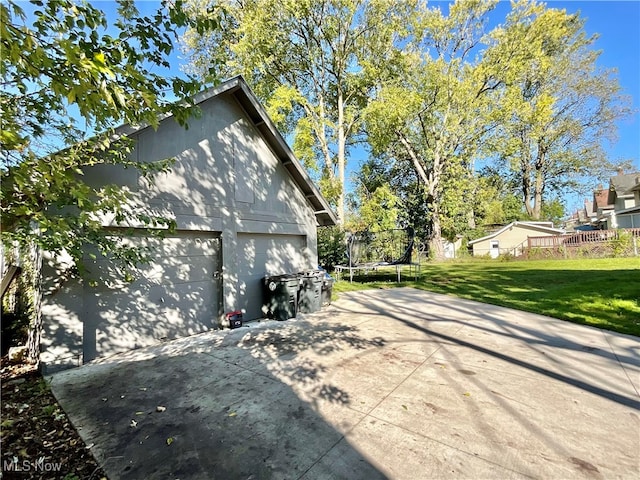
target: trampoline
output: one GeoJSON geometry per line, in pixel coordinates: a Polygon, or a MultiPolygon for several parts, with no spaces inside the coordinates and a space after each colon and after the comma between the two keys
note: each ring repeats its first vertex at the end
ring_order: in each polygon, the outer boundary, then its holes
{"type": "Polygon", "coordinates": [[[344,272],[348,272],[350,282],[352,282],[354,273],[362,272],[366,275],[371,271],[376,271],[383,269],[396,268],[397,283],[401,282],[402,267],[409,266],[410,270],[416,280],[420,269],[420,263],[412,261],[415,242],[414,234],[412,229],[395,229],[386,231],[374,232],[369,231],[353,233],[347,237],[347,250],[348,264],[335,266],[336,278],[340,280],[344,272]]]}

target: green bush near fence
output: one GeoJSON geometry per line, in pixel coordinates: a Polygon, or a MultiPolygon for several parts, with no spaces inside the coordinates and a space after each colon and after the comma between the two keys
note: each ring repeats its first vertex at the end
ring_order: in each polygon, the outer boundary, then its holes
{"type": "Polygon", "coordinates": [[[632,254],[634,245],[633,244],[633,237],[631,233],[623,231],[621,231],[616,238],[614,238],[608,241],[613,256],[615,257],[628,256],[632,254]]]}

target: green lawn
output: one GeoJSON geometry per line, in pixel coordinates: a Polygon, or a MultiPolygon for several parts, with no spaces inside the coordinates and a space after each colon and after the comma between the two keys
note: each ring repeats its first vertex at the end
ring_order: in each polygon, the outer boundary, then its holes
{"type": "Polygon", "coordinates": [[[640,258],[614,258],[604,259],[514,261],[484,260],[463,260],[423,264],[418,281],[403,281],[410,278],[407,271],[401,284],[395,283],[395,271],[377,272],[355,277],[353,283],[343,280],[335,283],[333,291],[337,293],[368,288],[387,288],[397,286],[410,286],[426,290],[542,314],[570,321],[633,335],[640,336],[640,258]]]}

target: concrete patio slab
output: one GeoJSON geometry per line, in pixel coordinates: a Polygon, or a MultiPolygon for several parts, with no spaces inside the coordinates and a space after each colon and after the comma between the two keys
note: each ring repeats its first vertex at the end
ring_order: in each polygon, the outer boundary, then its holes
{"type": "Polygon", "coordinates": [[[52,391],[111,479],[166,478],[186,479],[237,478],[311,479],[440,478],[636,478],[640,477],[640,339],[573,324],[546,317],[407,288],[347,293],[331,307],[284,322],[256,322],[237,330],[207,333],[119,355],[53,375],[52,391]]]}

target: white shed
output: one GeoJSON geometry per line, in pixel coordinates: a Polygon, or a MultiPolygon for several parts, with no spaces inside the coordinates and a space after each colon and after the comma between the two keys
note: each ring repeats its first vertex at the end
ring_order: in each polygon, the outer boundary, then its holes
{"type": "MultiPolygon", "coordinates": [[[[142,229],[126,241],[148,247],[153,261],[140,269],[138,277],[131,283],[125,283],[106,260],[93,262],[92,274],[107,280],[94,288],[86,282],[64,279],[59,274],[65,258],[48,258],[43,267],[44,283],[41,312],[43,324],[41,364],[47,370],[76,366],[96,358],[152,344],[165,339],[186,336],[215,328],[224,312],[242,310],[246,320],[262,317],[262,280],[264,276],[314,269],[317,265],[317,225],[335,225],[336,217],[242,78],[237,77],[199,95],[197,101],[202,113],[200,117],[191,119],[187,130],[170,118],[163,119],[158,129],[123,126],[118,130],[136,141],[134,154],[138,161],[154,161],[172,157],[176,160],[169,173],[159,175],[151,186],[134,171],[103,164],[84,173],[95,184],[116,183],[127,185],[135,194],[136,208],[153,210],[176,220],[178,230],[163,238],[147,237],[142,229]]],[[[122,235],[121,227],[108,218],[103,223],[116,235],[122,235]]]]}

